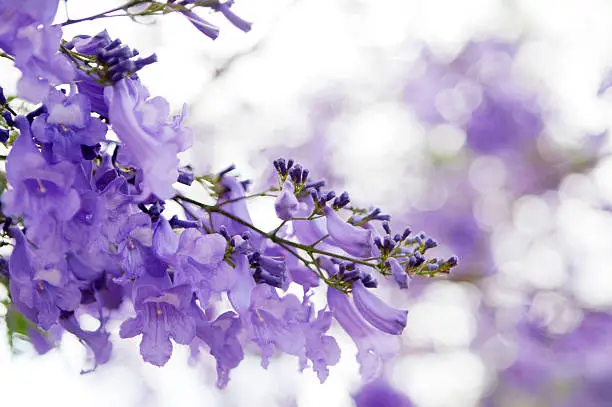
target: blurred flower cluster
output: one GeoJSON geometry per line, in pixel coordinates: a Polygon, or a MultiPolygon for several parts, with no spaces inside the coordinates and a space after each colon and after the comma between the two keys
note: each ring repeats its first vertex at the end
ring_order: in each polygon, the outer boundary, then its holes
{"type": "MultiPolygon", "coordinates": [[[[469,313],[459,312],[471,333],[468,338],[457,342],[431,339],[416,333],[405,338],[405,355],[417,377],[429,355],[442,357],[465,345],[482,371],[477,387],[470,397],[475,406],[602,406],[611,404],[612,365],[605,357],[609,349],[612,316],[604,303],[595,306],[572,282],[579,280],[584,258],[576,250],[576,236],[569,236],[563,221],[573,183],[581,183],[606,155],[607,134],[585,134],[580,145],[560,142],[549,134],[556,128],[550,124],[561,119],[549,102],[546,88],[518,71],[515,58],[522,44],[488,40],[480,42],[469,42],[454,58],[440,57],[424,46],[411,72],[405,77],[401,94],[395,101],[409,114],[415,117],[426,138],[423,148],[413,153],[421,155],[418,170],[421,188],[405,191],[404,212],[395,217],[419,228],[426,227],[444,242],[443,249],[458,254],[462,262],[450,276],[451,286],[428,282],[411,291],[415,302],[414,318],[432,318],[422,314],[435,300],[432,293],[456,290],[467,294],[472,302],[469,313]]],[[[420,393],[399,368],[388,370],[387,380],[364,386],[353,396],[356,406],[385,405],[443,405],[420,393]]],[[[410,135],[406,134],[395,139],[400,146],[410,135]]],[[[605,207],[594,207],[594,213],[605,214],[605,207]]],[[[324,122],[318,121],[317,128],[334,126],[324,122]]]]}

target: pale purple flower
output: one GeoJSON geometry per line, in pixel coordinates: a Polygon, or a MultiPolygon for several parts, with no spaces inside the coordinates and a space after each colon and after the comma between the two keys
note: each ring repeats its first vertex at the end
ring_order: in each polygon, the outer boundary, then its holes
{"type": "Polygon", "coordinates": [[[349,296],[335,289],[330,287],[327,292],[327,302],[334,318],[351,337],[358,349],[357,360],[360,365],[360,372],[365,382],[369,382],[380,376],[385,362],[395,356],[399,351],[400,342],[398,336],[387,334],[368,324],[355,309],[350,300],[349,296]]]}
{"type": "Polygon", "coordinates": [[[57,156],[74,162],[80,162],[83,157],[82,146],[92,146],[104,140],[107,127],[101,120],[91,117],[91,109],[88,97],[82,94],[74,94],[68,97],[61,92],[53,89],[49,93],[44,101],[46,112],[36,117],[32,123],[32,133],[39,142],[52,144],[52,150],[57,156]]]}
{"type": "MultiPolygon", "coordinates": [[[[197,330],[197,337],[201,340],[209,347],[211,355],[216,359],[217,378],[217,387],[222,388],[227,386],[231,369],[237,367],[244,357],[244,351],[238,337],[242,327],[242,322],[234,312],[225,312],[211,322],[205,321],[202,317],[198,319],[197,330]]],[[[201,314],[201,310],[197,309],[195,311],[201,314]]]]}
{"type": "MultiPolygon", "coordinates": [[[[15,57],[15,66],[22,72],[22,76],[17,85],[18,96],[35,103],[39,102],[45,97],[51,86],[67,83],[74,77],[74,68],[70,62],[65,56],[58,53],[62,32],[61,27],[48,25],[58,1],[43,1],[40,6],[35,7],[30,4],[31,10],[26,12],[23,5],[17,5],[13,0],[8,3],[0,5],[0,20],[3,24],[0,28],[0,48],[9,54],[15,57]]],[[[28,4],[35,1],[28,0],[28,4]]]]}
{"type": "Polygon", "coordinates": [[[147,278],[135,286],[135,308],[137,313],[135,318],[128,319],[122,323],[119,335],[123,338],[133,337],[142,334],[142,340],[140,346],[141,355],[145,361],[162,367],[170,358],[172,351],[172,345],[170,337],[180,344],[189,344],[194,338],[196,329],[195,322],[189,313],[192,296],[192,291],[189,285],[172,286],[168,278],[162,278],[153,279],[147,278]]]}
{"type": "Polygon", "coordinates": [[[383,379],[380,379],[364,385],[359,390],[353,397],[356,407],[412,407],[413,405],[406,395],[402,394],[383,379]]]}
{"type": "Polygon", "coordinates": [[[110,334],[101,327],[95,331],[88,331],[81,328],[74,314],[75,313],[65,313],[59,320],[60,325],[67,331],[74,335],[87,347],[93,355],[94,363],[94,368],[98,365],[106,363],[110,358],[112,349],[112,345],[109,339],[110,334]]]}
{"type": "Polygon", "coordinates": [[[27,242],[24,235],[18,228],[11,227],[11,235],[15,240],[15,246],[9,260],[10,284],[10,291],[13,302],[23,314],[46,330],[56,323],[62,311],[73,311],[79,306],[81,299],[81,293],[76,284],[70,277],[65,269],[61,269],[54,265],[39,261],[33,247],[27,242]]]}
{"type": "Polygon", "coordinates": [[[106,102],[109,107],[109,118],[113,129],[121,141],[122,145],[119,151],[119,161],[125,165],[134,165],[142,171],[143,177],[140,186],[141,190],[140,199],[144,201],[151,193],[162,199],[167,199],[173,196],[174,192],[172,185],[177,179],[179,162],[177,154],[187,149],[192,143],[192,133],[190,129],[181,125],[185,115],[185,107],[181,114],[168,121],[169,105],[163,98],[157,97],[150,99],[148,91],[136,80],[126,78],[121,80],[114,85],[105,88],[105,96],[106,102]]]}
{"type": "Polygon", "coordinates": [[[372,231],[367,229],[351,225],[340,218],[336,212],[331,207],[325,207],[325,214],[327,230],[334,245],[340,248],[350,254],[359,257],[367,258],[372,256],[373,252],[373,238],[372,231]]]}
{"type": "Polygon", "coordinates": [[[294,186],[291,181],[287,180],[283,185],[282,189],[279,195],[275,201],[275,209],[277,216],[281,219],[286,221],[290,220],[295,217],[298,211],[299,207],[299,203],[294,193],[294,186]]]}
{"type": "Polygon", "coordinates": [[[353,297],[355,306],[361,314],[369,323],[383,332],[393,335],[400,335],[403,331],[406,325],[407,311],[392,308],[366,288],[361,281],[356,281],[352,286],[353,297]]]}

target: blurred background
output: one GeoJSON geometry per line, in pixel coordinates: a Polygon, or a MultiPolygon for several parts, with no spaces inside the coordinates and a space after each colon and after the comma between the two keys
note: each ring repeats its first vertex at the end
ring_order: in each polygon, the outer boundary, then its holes
{"type": "MultiPolygon", "coordinates": [[[[424,230],[441,242],[440,255],[458,254],[461,263],[449,279],[416,280],[408,292],[387,298],[393,305],[410,309],[401,357],[388,366],[384,381],[397,393],[395,399],[355,397],[361,386],[353,343],[338,332],[344,356],[322,386],[311,371],[299,375],[294,358],[277,358],[266,372],[252,355],[235,370],[227,390],[216,390],[213,359],[189,363],[188,349],[179,347],[164,369],[142,363],[135,340],[115,340],[113,361],[84,376],[85,351],[75,339],[66,337],[59,349],[38,357],[29,344],[20,344],[17,356],[0,340],[0,394],[7,404],[61,406],[191,406],[368,407],[372,406],[467,407],[611,406],[612,400],[612,282],[610,256],[612,245],[612,160],[607,132],[612,122],[612,92],[604,88],[612,62],[612,3],[604,0],[533,1],[521,0],[387,0],[383,2],[356,0],[240,0],[231,9],[255,25],[246,35],[215,14],[206,18],[221,27],[221,37],[211,42],[178,14],[134,22],[124,17],[66,26],[65,39],[80,34],[94,35],[104,28],[145,55],[156,52],[160,61],[138,73],[153,95],[166,97],[176,111],[186,102],[197,137],[195,146],[185,158],[200,172],[217,171],[234,162],[244,178],[267,181],[272,173],[272,159],[292,156],[338,191],[346,189],[358,205],[377,205],[392,215],[396,229],[408,224],[416,231],[424,230]]],[[[70,0],[66,7],[71,18],[84,17],[123,3],[70,0]]],[[[252,206],[254,217],[265,226],[274,210],[268,200],[252,206]]],[[[16,73],[4,65],[0,69],[9,84],[16,73]]],[[[67,19],[63,6],[56,21],[67,19]]]]}

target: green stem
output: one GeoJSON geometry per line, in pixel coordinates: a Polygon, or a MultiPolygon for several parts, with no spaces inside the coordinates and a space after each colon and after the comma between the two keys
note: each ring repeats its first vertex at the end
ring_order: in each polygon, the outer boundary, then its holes
{"type": "Polygon", "coordinates": [[[376,269],[377,265],[363,260],[317,249],[311,245],[307,245],[289,240],[283,239],[277,236],[264,231],[236,216],[231,213],[224,210],[217,206],[204,204],[187,197],[178,195],[174,198],[190,203],[199,207],[210,213],[217,213],[235,221],[240,224],[269,239],[273,242],[278,244],[282,247],[290,246],[296,249],[302,250],[309,254],[317,254],[331,257],[374,268],[376,269]]]}

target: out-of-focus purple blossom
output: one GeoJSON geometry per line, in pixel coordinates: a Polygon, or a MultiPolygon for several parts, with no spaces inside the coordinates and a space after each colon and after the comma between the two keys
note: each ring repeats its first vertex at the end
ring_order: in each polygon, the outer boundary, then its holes
{"type": "Polygon", "coordinates": [[[380,379],[364,385],[353,396],[356,407],[411,407],[413,405],[406,395],[399,392],[383,379],[380,379]]]}

